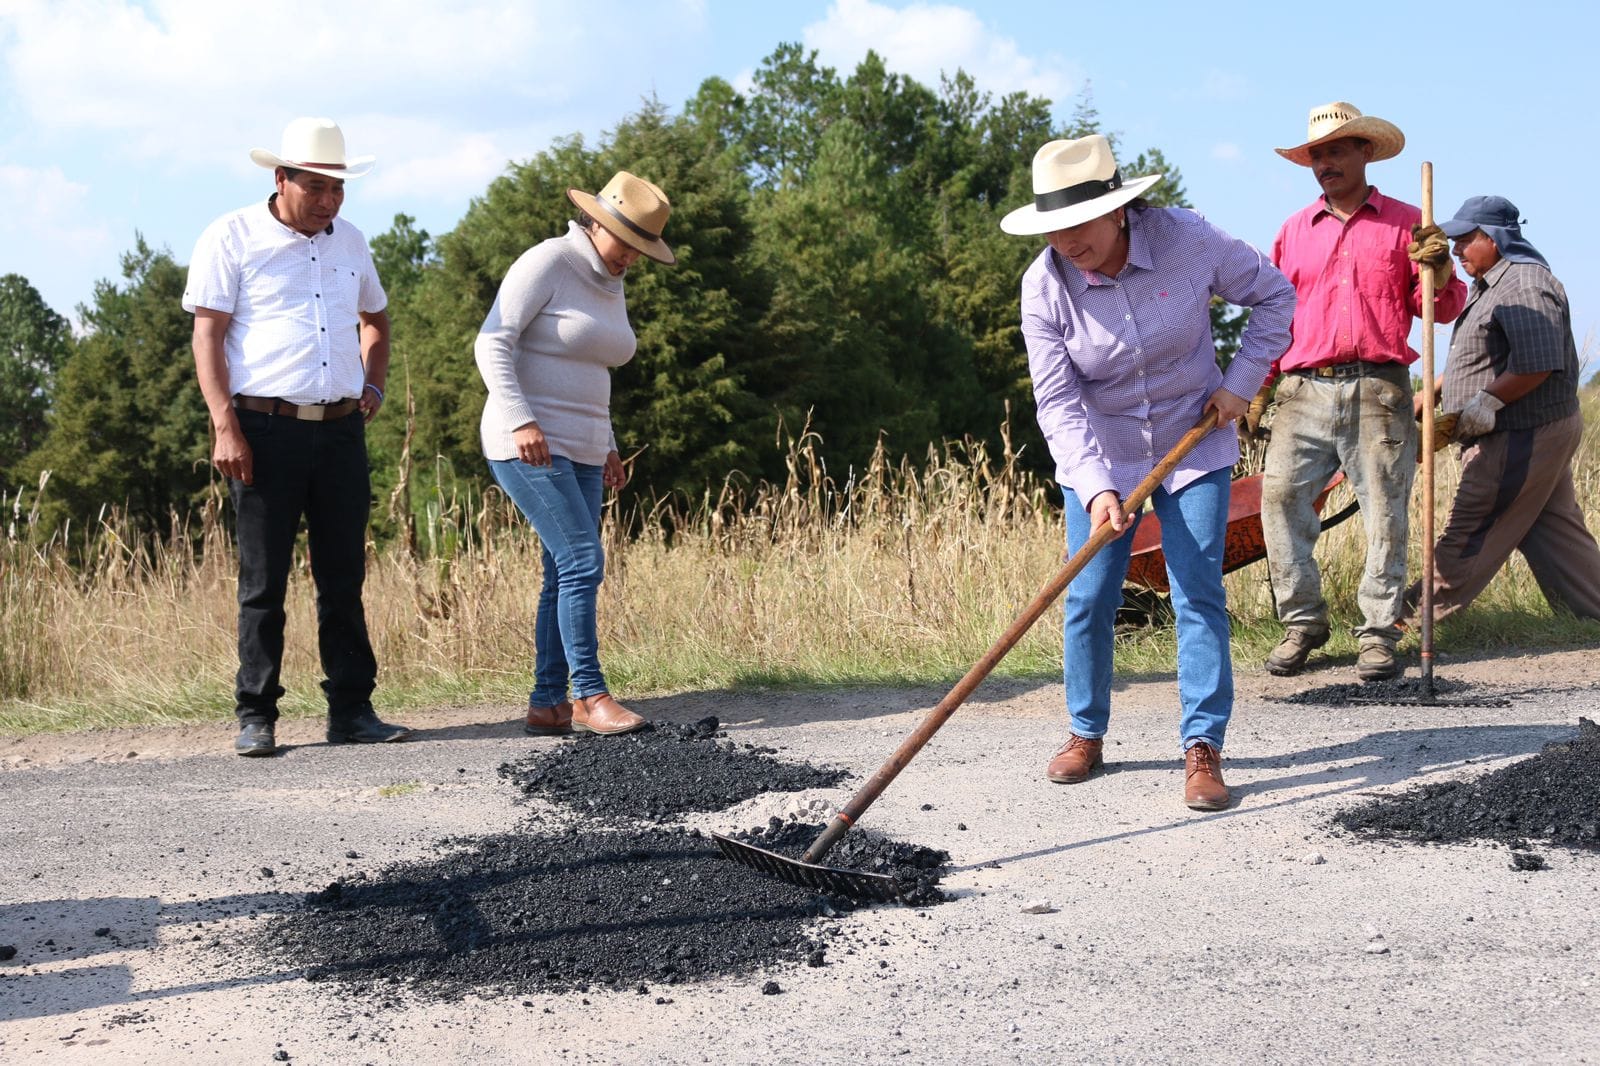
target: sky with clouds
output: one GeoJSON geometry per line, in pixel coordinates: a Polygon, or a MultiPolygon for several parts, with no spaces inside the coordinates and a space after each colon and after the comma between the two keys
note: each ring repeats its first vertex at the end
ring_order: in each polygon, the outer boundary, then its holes
{"type": "Polygon", "coordinates": [[[1532,239],[1568,287],[1580,349],[1600,350],[1600,261],[1590,253],[1588,227],[1558,214],[1589,191],[1571,177],[1594,174],[1596,4],[1571,0],[1512,5],[1471,0],[1444,5],[1400,0],[1347,14],[1319,5],[1199,5],[1161,0],[1130,7],[1027,0],[954,3],[896,0],[619,0],[594,8],[545,0],[282,0],[269,6],[194,0],[0,0],[0,273],[21,273],[69,318],[140,236],[185,262],[207,221],[269,192],[270,176],[247,158],[250,147],[277,149],[283,124],[297,114],[331,115],[344,127],[351,155],[377,154],[377,169],[351,187],[343,214],[372,237],[404,211],[432,233],[446,232],[504,168],[575,132],[594,142],[651,94],[676,111],[710,75],[741,85],[780,42],[799,42],[845,73],[872,47],[896,70],[936,87],[941,73],[962,68],[995,95],[1020,90],[1052,99],[1064,119],[1087,84],[1102,121],[1130,154],[1154,145],[1178,168],[1193,205],[1233,234],[1267,248],[1283,219],[1318,193],[1310,174],[1271,151],[1303,140],[1309,108],[1339,98],[1398,124],[1409,137],[1405,153],[1368,171],[1383,191],[1419,202],[1421,160],[1434,162],[1436,213],[1446,218],[1467,195],[1498,192],[1519,204],[1532,239]]]}

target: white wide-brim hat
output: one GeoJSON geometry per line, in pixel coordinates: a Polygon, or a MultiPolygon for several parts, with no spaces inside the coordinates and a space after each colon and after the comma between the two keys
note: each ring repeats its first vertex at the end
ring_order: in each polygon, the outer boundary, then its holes
{"type": "Polygon", "coordinates": [[[662,239],[662,232],[671,212],[671,205],[663,191],[655,184],[625,171],[617,171],[597,196],[576,188],[569,188],[567,194],[570,200],[611,234],[655,261],[671,266],[676,262],[675,255],[662,239]]]}
{"type": "Polygon", "coordinates": [[[1161,180],[1162,174],[1147,175],[1124,182],[1106,137],[1096,134],[1073,140],[1050,140],[1035,153],[1032,165],[1034,202],[1008,213],[1001,221],[1002,231],[1017,235],[1041,234],[1075,226],[1106,214],[1138,197],[1161,180]]]}
{"type": "Polygon", "coordinates": [[[342,179],[361,177],[369,172],[375,159],[374,155],[346,159],[344,138],[339,126],[329,118],[303,117],[292,120],[284,129],[279,155],[262,148],[251,149],[250,158],[259,165],[271,169],[282,166],[342,179]]]}
{"type": "Polygon", "coordinates": [[[1341,138],[1352,137],[1369,141],[1373,147],[1373,161],[1388,159],[1398,155],[1404,148],[1405,138],[1401,130],[1392,123],[1374,116],[1366,116],[1353,105],[1340,100],[1310,109],[1306,143],[1290,148],[1275,148],[1278,154],[1291,161],[1306,167],[1312,166],[1310,151],[1312,147],[1341,138]]]}

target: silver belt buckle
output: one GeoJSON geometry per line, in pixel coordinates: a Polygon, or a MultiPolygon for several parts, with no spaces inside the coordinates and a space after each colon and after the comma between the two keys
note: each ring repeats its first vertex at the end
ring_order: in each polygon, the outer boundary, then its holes
{"type": "Polygon", "coordinates": [[[318,422],[324,420],[327,408],[325,405],[298,405],[296,411],[296,419],[318,422]]]}

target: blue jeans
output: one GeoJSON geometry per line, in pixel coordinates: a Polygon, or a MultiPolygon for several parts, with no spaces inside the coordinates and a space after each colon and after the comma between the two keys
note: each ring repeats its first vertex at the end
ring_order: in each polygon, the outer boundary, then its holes
{"type": "MultiPolygon", "coordinates": [[[[1221,750],[1233,703],[1229,621],[1226,611],[1221,569],[1230,495],[1230,471],[1225,468],[1202,477],[1173,494],[1159,488],[1150,498],[1160,524],[1178,636],[1178,682],[1182,713],[1181,734],[1185,750],[1202,740],[1221,750]]],[[[1073,734],[1092,739],[1104,737],[1109,726],[1115,616],[1122,599],[1122,586],[1128,567],[1135,524],[1100,550],[1068,587],[1064,610],[1064,677],[1066,701],[1073,734]]],[[[1068,552],[1075,552],[1090,536],[1090,520],[1082,501],[1071,491],[1064,493],[1068,552]]]]}
{"type": "Polygon", "coordinates": [[[539,598],[535,635],[535,684],[529,699],[532,705],[553,706],[568,698],[569,685],[574,698],[585,698],[609,691],[600,667],[596,626],[596,601],[604,570],[604,555],[598,531],[602,497],[602,467],[552,455],[549,466],[533,466],[518,460],[489,460],[494,478],[532,525],[541,540],[543,579],[539,598]]]}

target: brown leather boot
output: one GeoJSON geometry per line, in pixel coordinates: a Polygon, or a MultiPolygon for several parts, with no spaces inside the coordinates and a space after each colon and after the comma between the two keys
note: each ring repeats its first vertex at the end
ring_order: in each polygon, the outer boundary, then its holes
{"type": "Polygon", "coordinates": [[[531,735],[564,735],[572,732],[573,704],[564,700],[555,705],[547,707],[530,704],[525,717],[524,732],[531,735]]]}
{"type": "Polygon", "coordinates": [[[1047,766],[1047,776],[1052,782],[1071,784],[1080,783],[1087,779],[1095,769],[1103,765],[1103,740],[1085,738],[1072,734],[1066,744],[1060,749],[1047,766]]]}
{"type": "Polygon", "coordinates": [[[1184,803],[1191,809],[1209,811],[1223,810],[1230,804],[1231,796],[1222,776],[1220,752],[1208,743],[1201,742],[1190,747],[1185,754],[1186,772],[1184,803]]]}
{"type": "Polygon", "coordinates": [[[630,711],[619,703],[608,693],[601,693],[590,697],[578,699],[573,702],[571,725],[574,731],[609,735],[627,733],[641,729],[649,724],[644,718],[630,711]]]}

